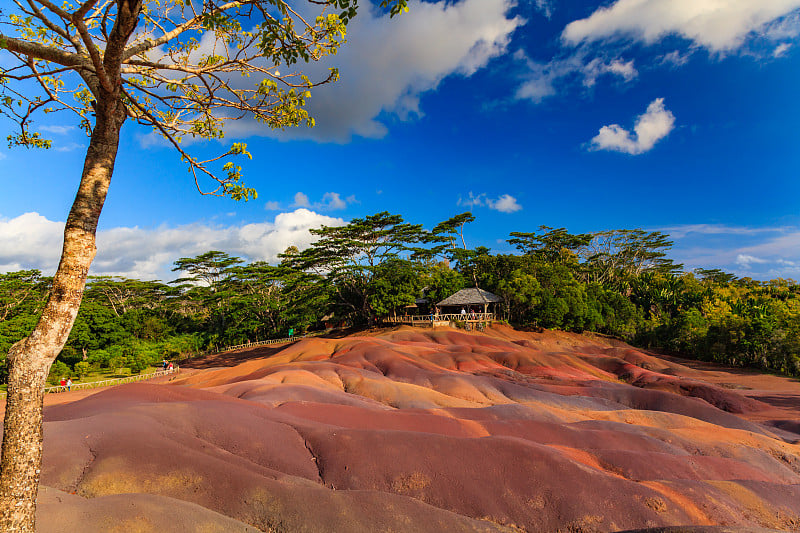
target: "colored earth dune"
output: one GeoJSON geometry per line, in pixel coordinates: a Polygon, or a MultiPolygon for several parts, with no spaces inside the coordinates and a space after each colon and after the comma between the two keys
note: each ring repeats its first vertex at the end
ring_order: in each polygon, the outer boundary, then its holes
{"type": "Polygon", "coordinates": [[[800,383],[796,380],[691,362],[644,352],[617,341],[558,332],[528,333],[497,325],[483,333],[403,328],[335,339],[307,338],[281,349],[253,349],[192,361],[173,382],[125,385],[45,408],[45,453],[37,518],[39,531],[489,532],[502,531],[555,532],[800,530],[800,383]]]}

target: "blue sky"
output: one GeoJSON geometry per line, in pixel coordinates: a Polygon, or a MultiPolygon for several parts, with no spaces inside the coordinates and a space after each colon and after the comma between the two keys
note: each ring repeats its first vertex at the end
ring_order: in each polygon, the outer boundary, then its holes
{"type": "MultiPolygon", "coordinates": [[[[467,230],[468,245],[485,245],[498,253],[512,250],[505,242],[510,231],[532,231],[542,224],[580,232],[639,227],[670,233],[676,243],[671,256],[691,267],[714,267],[757,279],[800,278],[800,150],[798,88],[800,84],[800,0],[744,2],[709,0],[622,0],[607,2],[543,0],[461,0],[445,2],[411,2],[411,12],[393,20],[364,7],[349,32],[349,42],[332,62],[307,68],[313,75],[337,64],[343,77],[337,85],[315,89],[309,107],[318,127],[275,133],[247,120],[229,125],[227,140],[244,139],[255,157],[242,163],[248,184],[257,188],[259,197],[247,203],[199,195],[176,154],[134,123],[125,124],[117,165],[98,234],[99,252],[92,272],[171,280],[170,265],[175,259],[215,248],[252,259],[271,260],[288,245],[308,245],[308,228],[387,210],[428,226],[469,209],[477,219],[467,230]]],[[[38,123],[55,144],[49,152],[0,148],[4,180],[0,206],[0,271],[29,268],[53,271],[60,249],[60,232],[76,188],[87,142],[70,114],[42,116],[38,123]]],[[[217,142],[188,147],[203,156],[221,150],[217,142]]],[[[9,134],[14,124],[0,122],[9,134]]]]}

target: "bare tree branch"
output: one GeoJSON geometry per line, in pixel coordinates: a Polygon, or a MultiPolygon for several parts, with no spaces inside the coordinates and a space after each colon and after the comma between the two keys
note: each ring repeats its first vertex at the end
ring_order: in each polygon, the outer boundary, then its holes
{"type": "Polygon", "coordinates": [[[91,64],[78,54],[68,52],[36,43],[10,37],[0,34],[0,49],[4,48],[23,55],[59,64],[66,67],[91,67],[91,64]]]}

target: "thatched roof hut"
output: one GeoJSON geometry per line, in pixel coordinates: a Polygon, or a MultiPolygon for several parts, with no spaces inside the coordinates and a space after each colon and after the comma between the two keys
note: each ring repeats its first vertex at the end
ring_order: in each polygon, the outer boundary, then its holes
{"type": "Polygon", "coordinates": [[[463,307],[475,305],[486,306],[491,303],[498,303],[503,302],[503,298],[482,289],[476,288],[469,288],[461,290],[436,304],[439,307],[463,307]]]}

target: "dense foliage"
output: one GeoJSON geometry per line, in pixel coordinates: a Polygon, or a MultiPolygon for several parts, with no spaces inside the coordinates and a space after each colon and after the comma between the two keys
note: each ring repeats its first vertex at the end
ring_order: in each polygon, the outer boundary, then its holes
{"type": "MultiPolygon", "coordinates": [[[[604,333],[644,347],[662,349],[719,362],[800,375],[800,285],[790,280],[757,281],[714,270],[685,271],[666,256],[672,242],[663,233],[638,230],[619,230],[573,235],[561,228],[540,227],[536,232],[512,232],[508,242],[517,247],[517,254],[492,254],[487,248],[467,249],[463,227],[474,219],[470,214],[457,215],[429,231],[386,212],[351,221],[345,226],[312,230],[318,240],[305,250],[287,249],[279,264],[250,263],[217,250],[176,261],[174,270],[183,276],[170,283],[106,277],[91,278],[81,309],[67,344],[53,368],[53,375],[84,374],[90,370],[128,368],[135,373],[150,365],[209,348],[286,336],[291,328],[297,333],[333,326],[373,324],[390,315],[425,309],[413,307],[420,297],[436,303],[459,289],[477,285],[504,298],[501,317],[517,327],[538,327],[604,333]]],[[[50,280],[34,270],[0,274],[0,354],[31,329],[44,303],[50,280]]]]}

